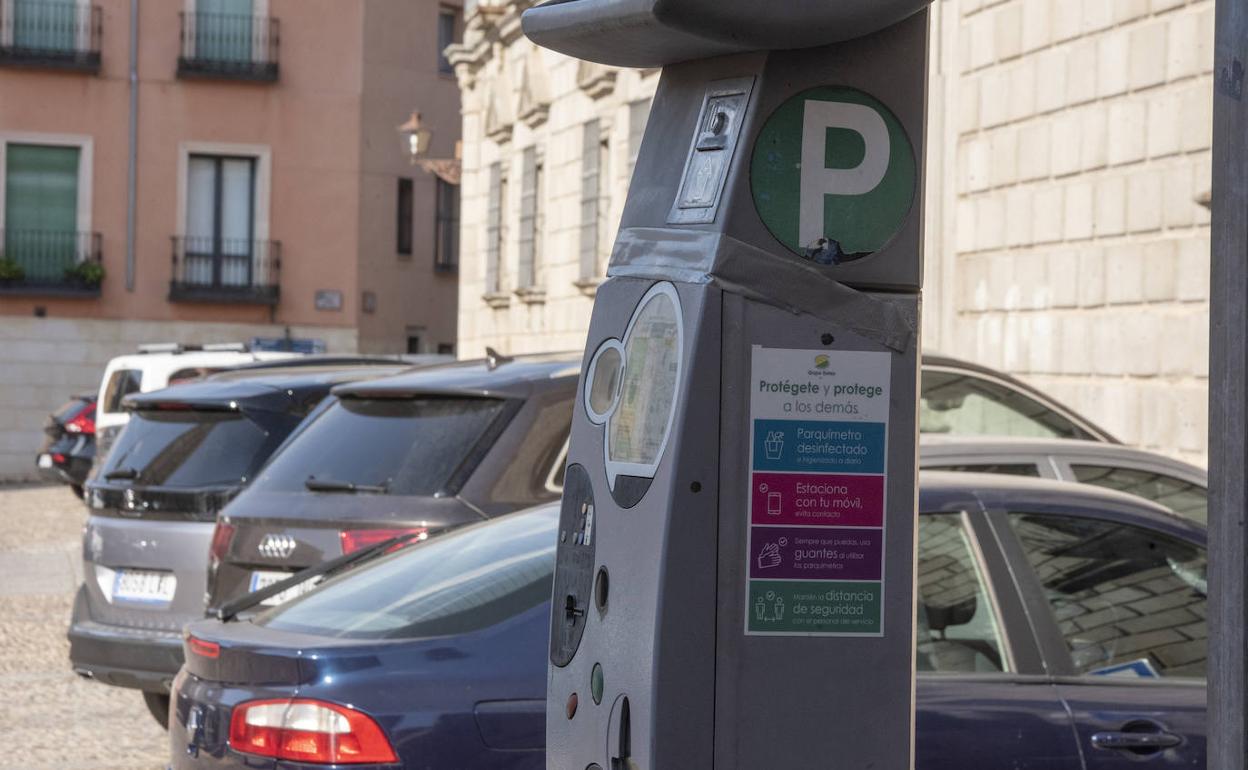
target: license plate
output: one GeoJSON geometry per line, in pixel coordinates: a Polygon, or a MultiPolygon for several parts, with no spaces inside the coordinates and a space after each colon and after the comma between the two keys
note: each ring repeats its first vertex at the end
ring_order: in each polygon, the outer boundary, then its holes
{"type": "MultiPolygon", "coordinates": [[[[250,591],[254,592],[268,587],[291,576],[294,573],[278,571],[256,571],[251,574],[250,585],[250,591]]],[[[310,591],[316,584],[317,580],[308,580],[264,600],[260,603],[265,606],[272,606],[281,604],[310,591]]]]}
{"type": "Polygon", "coordinates": [[[114,600],[152,604],[169,604],[175,596],[177,583],[176,576],[170,572],[125,569],[117,571],[114,579],[113,596],[114,600]]]}
{"type": "Polygon", "coordinates": [[[50,454],[44,454],[38,455],[37,466],[42,469],[49,469],[53,467],[53,460],[50,454]]]}

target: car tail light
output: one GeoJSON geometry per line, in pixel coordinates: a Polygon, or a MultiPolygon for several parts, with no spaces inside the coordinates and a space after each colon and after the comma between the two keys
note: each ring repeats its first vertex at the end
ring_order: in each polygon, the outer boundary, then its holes
{"type": "Polygon", "coordinates": [[[235,751],[297,762],[321,764],[377,764],[398,762],[393,748],[378,724],[366,714],[351,708],[322,701],[306,699],[245,701],[234,708],[230,723],[229,744],[235,751]]]}
{"type": "Polygon", "coordinates": [[[66,461],[66,455],[59,453],[53,453],[51,456],[54,463],[58,465],[63,465],[66,461]]]}
{"type": "Polygon", "coordinates": [[[211,563],[218,564],[224,560],[236,531],[236,527],[226,521],[218,521],[214,530],[209,553],[211,563]]]}
{"type": "Polygon", "coordinates": [[[217,659],[220,654],[220,646],[217,642],[212,642],[200,639],[194,636],[188,636],[187,645],[190,651],[195,654],[204,657],[212,659],[217,659]]]}
{"type": "MultiPolygon", "coordinates": [[[[396,537],[409,534],[416,534],[417,536],[414,540],[418,542],[428,538],[428,528],[421,527],[419,528],[385,529],[364,529],[344,530],[340,532],[340,540],[344,555],[366,548],[396,537]]],[[[396,548],[405,545],[400,543],[396,548]]]]}
{"type": "Polygon", "coordinates": [[[83,410],[70,420],[65,423],[64,427],[65,431],[70,433],[92,435],[95,433],[95,424],[94,417],[95,411],[94,406],[83,410]]]}

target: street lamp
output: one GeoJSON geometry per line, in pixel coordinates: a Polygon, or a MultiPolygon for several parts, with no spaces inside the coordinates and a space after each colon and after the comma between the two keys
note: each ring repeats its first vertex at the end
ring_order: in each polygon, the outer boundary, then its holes
{"type": "Polygon", "coordinates": [[[397,127],[400,137],[403,150],[407,155],[411,164],[415,165],[421,157],[428,153],[433,133],[431,129],[422,126],[420,113],[414,111],[408,120],[397,127]]]}

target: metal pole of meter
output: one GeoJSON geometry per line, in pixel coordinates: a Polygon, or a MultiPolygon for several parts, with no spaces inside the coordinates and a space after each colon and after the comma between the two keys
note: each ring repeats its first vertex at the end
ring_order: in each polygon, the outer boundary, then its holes
{"type": "Polygon", "coordinates": [[[1248,0],[1216,0],[1214,111],[1212,167],[1212,213],[1210,289],[1209,473],[1210,644],[1208,682],[1209,728],[1208,767],[1220,770],[1245,770],[1248,764],[1248,528],[1244,525],[1248,509],[1248,105],[1244,100],[1245,64],[1248,60],[1248,0]]]}

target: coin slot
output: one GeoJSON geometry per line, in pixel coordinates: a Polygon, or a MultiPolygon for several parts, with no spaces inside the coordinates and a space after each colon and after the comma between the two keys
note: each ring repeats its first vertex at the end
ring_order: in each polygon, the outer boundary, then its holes
{"type": "Polygon", "coordinates": [[[607,608],[609,588],[609,576],[605,567],[600,567],[597,573],[595,584],[595,602],[598,610],[605,613],[607,608]]]}

